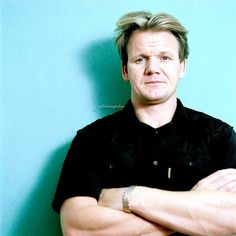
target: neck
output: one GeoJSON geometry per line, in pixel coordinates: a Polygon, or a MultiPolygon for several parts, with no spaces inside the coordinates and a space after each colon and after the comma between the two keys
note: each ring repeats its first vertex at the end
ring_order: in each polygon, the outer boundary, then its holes
{"type": "Polygon", "coordinates": [[[177,105],[177,101],[176,97],[175,97],[164,102],[156,104],[143,104],[132,100],[132,103],[134,107],[135,113],[138,119],[142,122],[149,125],[154,128],[157,128],[162,126],[170,122],[172,119],[174,115],[177,105]]]}

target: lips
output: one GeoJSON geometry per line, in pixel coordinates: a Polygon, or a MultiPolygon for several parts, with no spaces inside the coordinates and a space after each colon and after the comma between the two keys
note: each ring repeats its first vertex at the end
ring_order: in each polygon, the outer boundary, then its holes
{"type": "Polygon", "coordinates": [[[165,83],[164,77],[163,79],[161,76],[149,76],[151,77],[146,77],[145,82],[145,84],[152,84],[165,83]]]}
{"type": "Polygon", "coordinates": [[[149,80],[151,81],[146,81],[145,84],[153,84],[160,83],[164,83],[164,81],[158,80],[149,80]]]}

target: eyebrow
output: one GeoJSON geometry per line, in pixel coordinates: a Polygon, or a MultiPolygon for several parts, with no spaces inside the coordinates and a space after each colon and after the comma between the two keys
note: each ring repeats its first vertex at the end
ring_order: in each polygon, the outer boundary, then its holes
{"type": "Polygon", "coordinates": [[[159,53],[162,54],[168,54],[172,55],[174,54],[170,51],[163,51],[159,53]]]}
{"type": "MultiPolygon", "coordinates": [[[[140,54],[135,55],[132,57],[131,58],[131,59],[135,59],[141,57],[149,57],[149,55],[144,53],[140,53],[140,54]]],[[[157,54],[159,55],[167,55],[174,56],[174,54],[170,51],[162,51],[157,54]]]]}

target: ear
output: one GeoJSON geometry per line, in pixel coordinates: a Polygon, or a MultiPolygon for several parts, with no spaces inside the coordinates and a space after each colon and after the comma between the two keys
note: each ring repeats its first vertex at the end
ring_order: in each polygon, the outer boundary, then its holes
{"type": "Polygon", "coordinates": [[[127,65],[123,63],[122,64],[122,76],[124,81],[128,81],[129,79],[128,78],[128,74],[127,65]]]}
{"type": "Polygon", "coordinates": [[[185,74],[186,70],[186,67],[187,61],[185,58],[180,64],[180,73],[179,78],[183,78],[185,74]]]}

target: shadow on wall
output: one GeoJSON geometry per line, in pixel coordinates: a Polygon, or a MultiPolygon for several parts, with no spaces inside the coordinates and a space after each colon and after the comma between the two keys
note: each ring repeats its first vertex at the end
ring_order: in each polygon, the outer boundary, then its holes
{"type": "MultiPolygon", "coordinates": [[[[9,231],[9,236],[29,236],[33,235],[42,236],[58,236],[62,235],[60,225],[59,215],[53,212],[51,205],[63,163],[71,142],[70,142],[56,149],[48,159],[48,163],[42,171],[42,174],[18,216],[16,220],[9,231]]],[[[122,81],[120,60],[112,39],[108,39],[94,43],[85,50],[82,55],[85,71],[89,78],[92,82],[95,101],[95,110],[102,116],[109,114],[121,109],[130,97],[130,90],[129,83],[122,81]]]]}
{"type": "Polygon", "coordinates": [[[49,162],[44,168],[42,174],[39,178],[38,182],[35,186],[34,189],[28,198],[16,220],[10,231],[8,235],[11,236],[29,236],[33,235],[42,236],[58,236],[62,235],[60,225],[59,215],[58,215],[52,210],[51,205],[56,188],[57,182],[59,178],[61,168],[66,154],[71,143],[67,143],[56,150],[48,158],[49,162]]]}
{"type": "MultiPolygon", "coordinates": [[[[130,86],[128,82],[123,81],[122,77],[121,68],[121,61],[119,57],[118,52],[115,46],[113,39],[106,39],[99,41],[95,42],[85,49],[83,53],[83,61],[82,61],[85,72],[87,76],[91,81],[93,86],[93,90],[95,101],[95,111],[102,117],[108,114],[110,114],[122,108],[130,97],[130,86]]],[[[81,55],[78,56],[81,58],[81,55]]]]}

